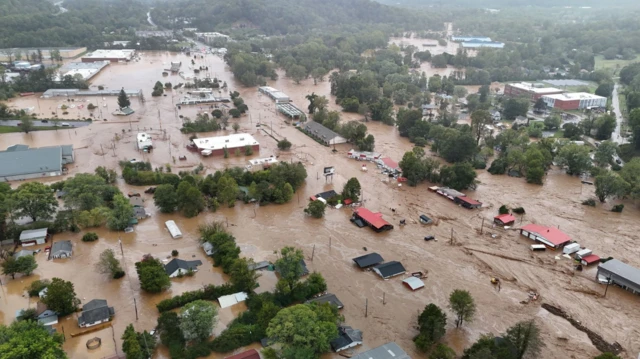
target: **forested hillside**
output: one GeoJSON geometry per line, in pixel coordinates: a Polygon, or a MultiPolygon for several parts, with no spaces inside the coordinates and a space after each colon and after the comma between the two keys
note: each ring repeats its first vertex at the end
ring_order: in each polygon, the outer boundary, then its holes
{"type": "Polygon", "coordinates": [[[319,29],[328,27],[372,24],[381,25],[387,24],[393,25],[398,29],[427,29],[434,27],[441,29],[443,23],[437,14],[416,12],[384,5],[368,0],[328,0],[324,1],[304,0],[275,0],[271,1],[251,0],[226,1],[220,0],[185,0],[181,1],[166,2],[157,5],[152,14],[155,22],[166,27],[182,27],[184,23],[175,19],[191,21],[191,26],[196,27],[201,31],[223,30],[239,23],[259,28],[263,32],[270,35],[279,34],[289,34],[305,32],[311,29],[319,29]]]}
{"type": "Polygon", "coordinates": [[[134,27],[146,24],[146,15],[147,7],[138,1],[120,0],[67,0],[61,5],[69,11],[63,13],[59,7],[46,0],[1,0],[0,5],[0,48],[15,47],[41,47],[79,45],[88,46],[96,44],[109,37],[111,32],[115,35],[129,31],[134,27]]]}

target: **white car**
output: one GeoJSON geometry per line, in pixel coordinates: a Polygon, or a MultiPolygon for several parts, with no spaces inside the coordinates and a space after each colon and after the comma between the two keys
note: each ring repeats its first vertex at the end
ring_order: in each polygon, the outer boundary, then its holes
{"type": "Polygon", "coordinates": [[[63,122],[61,124],[62,127],[71,127],[71,125],[69,123],[63,122]]]}

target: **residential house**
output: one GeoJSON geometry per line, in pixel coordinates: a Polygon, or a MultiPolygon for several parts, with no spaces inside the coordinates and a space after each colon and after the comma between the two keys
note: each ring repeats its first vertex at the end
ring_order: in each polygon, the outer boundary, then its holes
{"type": "Polygon", "coordinates": [[[363,269],[377,265],[383,262],[384,261],[382,257],[377,253],[373,252],[375,253],[371,253],[355,258],[352,259],[356,264],[359,268],[363,269]]]}
{"type": "Polygon", "coordinates": [[[544,226],[535,224],[529,224],[522,227],[520,230],[521,235],[543,244],[553,249],[559,248],[571,242],[571,238],[566,234],[557,228],[544,226]]]}
{"type": "Polygon", "coordinates": [[[94,326],[103,323],[108,322],[114,316],[115,312],[113,307],[109,307],[106,300],[100,299],[94,299],[89,302],[83,306],[82,312],[78,318],[78,325],[83,328],[94,326]]]}
{"type": "Polygon", "coordinates": [[[524,126],[528,126],[529,122],[528,118],[523,116],[517,116],[513,122],[512,124],[512,128],[522,127],[524,126]]]}
{"type": "Polygon", "coordinates": [[[37,318],[38,322],[46,326],[53,325],[58,323],[58,316],[56,312],[49,310],[45,304],[39,301],[36,306],[36,310],[37,318]]]}
{"type": "Polygon", "coordinates": [[[131,197],[129,199],[130,204],[134,207],[144,207],[144,201],[141,197],[135,196],[131,197]]]}
{"type": "Polygon", "coordinates": [[[14,253],[13,257],[16,259],[27,256],[33,256],[35,252],[30,250],[24,250],[24,249],[14,253]]]}
{"type": "Polygon", "coordinates": [[[19,239],[22,245],[23,246],[27,246],[38,245],[46,243],[47,237],[47,228],[39,228],[41,229],[26,230],[21,232],[19,239]]]}
{"type": "Polygon", "coordinates": [[[501,121],[501,115],[500,111],[496,110],[497,109],[492,109],[490,112],[490,113],[493,123],[501,121]]]}
{"type": "Polygon", "coordinates": [[[349,326],[342,326],[338,328],[339,336],[335,339],[330,342],[331,347],[334,352],[339,352],[362,344],[363,337],[361,331],[353,328],[349,326]]]}
{"type": "Polygon", "coordinates": [[[198,260],[190,261],[186,261],[178,258],[174,258],[169,262],[165,265],[165,272],[169,275],[170,279],[178,276],[187,274],[190,271],[197,272],[197,267],[202,265],[202,261],[198,260]]]}
{"type": "Polygon", "coordinates": [[[138,220],[150,217],[150,214],[146,212],[146,209],[142,207],[135,207],[133,208],[134,212],[134,218],[138,219],[138,220]]]}
{"type": "Polygon", "coordinates": [[[302,126],[303,131],[313,138],[326,145],[333,145],[337,144],[346,143],[348,140],[341,136],[337,133],[333,131],[319,123],[313,121],[309,121],[302,126]]]}
{"type": "Polygon", "coordinates": [[[63,241],[58,241],[53,243],[53,245],[51,249],[51,257],[54,259],[67,258],[71,257],[72,253],[72,245],[71,241],[67,240],[63,241]]]}
{"type": "Polygon", "coordinates": [[[338,308],[338,309],[342,309],[344,307],[343,303],[339,300],[335,294],[328,293],[321,296],[307,300],[306,303],[314,303],[321,304],[328,303],[338,308]]]}
{"type": "Polygon", "coordinates": [[[261,359],[260,355],[256,349],[250,349],[250,350],[234,355],[226,357],[225,359],[261,359]]]}
{"type": "Polygon", "coordinates": [[[359,354],[352,357],[352,359],[411,359],[409,355],[404,351],[394,342],[391,342],[359,354]]]}
{"type": "Polygon", "coordinates": [[[496,225],[503,226],[507,226],[512,225],[514,224],[516,219],[513,215],[509,214],[502,214],[494,217],[494,222],[496,225]]]}
{"type": "Polygon", "coordinates": [[[406,272],[406,270],[400,262],[396,261],[392,261],[385,263],[381,264],[373,268],[374,272],[375,272],[384,279],[387,279],[395,276],[400,275],[406,272]]]}

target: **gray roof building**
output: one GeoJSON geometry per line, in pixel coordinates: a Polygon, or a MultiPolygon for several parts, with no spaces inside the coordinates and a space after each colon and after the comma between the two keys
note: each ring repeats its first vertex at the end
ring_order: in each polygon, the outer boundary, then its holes
{"type": "Polygon", "coordinates": [[[106,300],[98,299],[94,299],[89,302],[83,306],[83,310],[78,319],[78,325],[81,327],[88,327],[109,321],[111,317],[116,313],[113,307],[109,307],[106,300]]]}
{"type": "Polygon", "coordinates": [[[335,294],[327,293],[327,294],[314,298],[308,300],[306,303],[316,303],[321,304],[328,303],[332,305],[338,307],[336,308],[341,309],[344,307],[343,303],[339,300],[335,294]]]}
{"type": "Polygon", "coordinates": [[[640,294],[640,270],[616,259],[612,259],[604,263],[602,263],[598,266],[597,275],[597,279],[601,282],[605,283],[609,281],[613,284],[619,285],[621,287],[634,293],[640,294]]]}
{"type": "Polygon", "coordinates": [[[394,342],[391,342],[352,357],[352,359],[411,359],[409,355],[403,350],[394,342]]]}
{"type": "Polygon", "coordinates": [[[51,250],[51,254],[52,258],[67,258],[71,257],[72,253],[72,245],[71,241],[67,240],[65,241],[58,241],[53,243],[51,250]]]}
{"type": "Polygon", "coordinates": [[[327,145],[345,143],[348,141],[339,135],[339,134],[318,123],[314,121],[310,121],[305,123],[302,128],[307,134],[321,142],[327,145]]]}
{"type": "Polygon", "coordinates": [[[15,145],[10,147],[5,151],[0,151],[0,181],[11,181],[45,177],[60,176],[63,172],[63,165],[74,162],[73,149],[71,145],[36,148],[30,148],[25,145],[15,145]]]}
{"type": "Polygon", "coordinates": [[[339,352],[362,344],[362,332],[349,326],[338,327],[339,337],[335,339],[330,342],[331,347],[335,352],[339,352]]]}
{"type": "Polygon", "coordinates": [[[374,271],[383,278],[385,279],[402,274],[406,272],[406,270],[402,264],[397,261],[391,261],[379,265],[373,268],[374,271]]]}
{"type": "Polygon", "coordinates": [[[361,268],[366,268],[372,266],[377,265],[383,262],[383,258],[377,253],[373,252],[356,258],[353,258],[353,261],[361,268]]]}
{"type": "Polygon", "coordinates": [[[184,274],[190,270],[196,272],[198,266],[202,265],[202,261],[198,260],[191,261],[187,261],[177,258],[175,258],[169,262],[165,266],[165,272],[171,277],[175,277],[182,273],[184,274]]]}
{"type": "Polygon", "coordinates": [[[32,256],[34,255],[34,251],[28,250],[24,250],[24,249],[14,253],[13,257],[16,259],[26,256],[32,256]]]}

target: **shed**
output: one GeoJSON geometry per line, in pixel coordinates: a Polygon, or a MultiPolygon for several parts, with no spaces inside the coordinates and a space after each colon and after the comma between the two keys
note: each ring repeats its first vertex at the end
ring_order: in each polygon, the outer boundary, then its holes
{"type": "Polygon", "coordinates": [[[384,261],[382,257],[377,253],[373,252],[353,259],[357,266],[362,269],[374,266],[379,264],[383,262],[384,261]]]}
{"type": "Polygon", "coordinates": [[[27,256],[33,256],[35,252],[31,250],[24,250],[24,249],[14,253],[13,257],[16,259],[27,256]]]}
{"type": "Polygon", "coordinates": [[[46,243],[47,233],[48,229],[46,228],[37,229],[29,230],[22,231],[19,238],[22,246],[29,246],[42,244],[46,243]]]}
{"type": "Polygon", "coordinates": [[[640,294],[640,270],[616,259],[612,259],[604,263],[601,263],[598,267],[596,278],[601,282],[605,283],[610,282],[619,286],[633,293],[640,294]]]}
{"type": "Polygon", "coordinates": [[[177,239],[182,237],[182,234],[175,222],[172,220],[170,220],[165,222],[165,224],[169,232],[173,239],[177,239]]]}
{"type": "Polygon", "coordinates": [[[256,263],[250,264],[248,266],[250,270],[261,270],[269,268],[270,262],[266,261],[261,261],[256,263]]]}
{"type": "Polygon", "coordinates": [[[502,214],[494,217],[494,223],[501,226],[507,226],[512,225],[514,224],[516,219],[513,215],[509,214],[502,214]]]}
{"type": "Polygon", "coordinates": [[[410,289],[414,291],[418,289],[422,288],[425,286],[423,281],[416,277],[412,276],[403,280],[403,284],[406,286],[410,289]]]}
{"type": "Polygon", "coordinates": [[[399,275],[403,274],[407,271],[400,262],[396,261],[392,261],[385,263],[381,264],[373,268],[374,271],[384,279],[387,279],[399,275]]]}
{"type": "Polygon", "coordinates": [[[63,258],[67,258],[71,257],[72,253],[72,245],[71,241],[67,240],[65,241],[58,241],[53,243],[51,250],[51,257],[55,259],[63,258]]]}
{"type": "Polygon", "coordinates": [[[587,266],[596,263],[600,262],[600,257],[596,255],[591,254],[583,257],[582,257],[580,261],[582,265],[587,266]]]}
{"type": "Polygon", "coordinates": [[[327,293],[327,294],[314,298],[307,300],[306,303],[317,303],[319,304],[328,303],[332,305],[338,307],[336,308],[341,309],[344,307],[343,303],[339,300],[335,294],[327,293]]]}
{"type": "Polygon", "coordinates": [[[578,252],[580,249],[581,248],[579,244],[574,242],[567,245],[563,248],[563,253],[566,254],[572,254],[578,252]]]}
{"type": "Polygon", "coordinates": [[[261,359],[260,355],[256,349],[251,349],[249,350],[241,353],[226,357],[225,359],[261,359]]]}
{"type": "Polygon", "coordinates": [[[229,307],[244,301],[248,298],[248,295],[244,292],[240,292],[232,294],[218,297],[218,301],[219,303],[221,308],[224,308],[229,307]]]}

